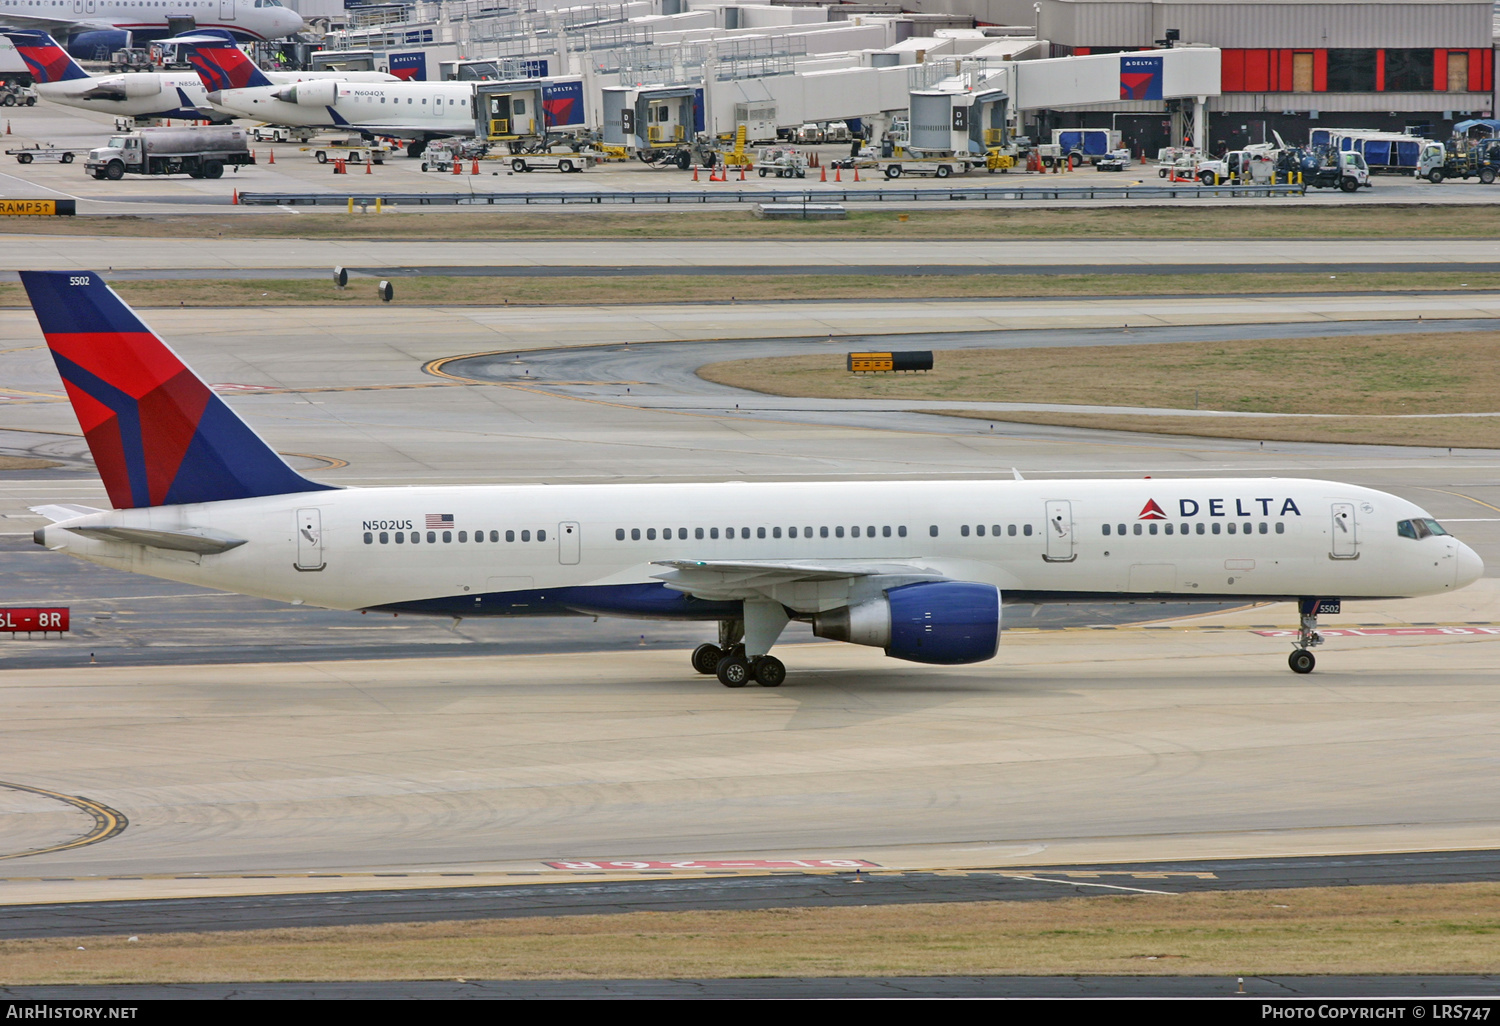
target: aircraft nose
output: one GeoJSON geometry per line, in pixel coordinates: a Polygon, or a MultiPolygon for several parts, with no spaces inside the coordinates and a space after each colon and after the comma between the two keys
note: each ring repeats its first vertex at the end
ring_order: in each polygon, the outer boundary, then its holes
{"type": "Polygon", "coordinates": [[[1484,572],[1484,563],[1475,551],[1467,545],[1460,542],[1456,560],[1456,573],[1455,586],[1460,588],[1472,583],[1480,578],[1484,572]]]}

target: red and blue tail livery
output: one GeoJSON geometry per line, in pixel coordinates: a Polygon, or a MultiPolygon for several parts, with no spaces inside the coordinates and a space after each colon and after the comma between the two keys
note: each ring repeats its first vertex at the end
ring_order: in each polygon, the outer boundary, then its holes
{"type": "Polygon", "coordinates": [[[44,84],[83,79],[90,77],[48,33],[39,31],[9,31],[4,34],[10,39],[34,80],[40,84],[44,84]]]}
{"type": "Polygon", "coordinates": [[[274,85],[234,42],[227,40],[205,39],[200,42],[182,43],[179,51],[198,74],[206,90],[210,92],[257,87],[264,87],[274,85]]]}
{"type": "Polygon", "coordinates": [[[333,487],[307,480],[294,471],[150,330],[95,272],[21,271],[23,283],[113,505],[119,509],[194,503],[323,490],[333,487]]]}

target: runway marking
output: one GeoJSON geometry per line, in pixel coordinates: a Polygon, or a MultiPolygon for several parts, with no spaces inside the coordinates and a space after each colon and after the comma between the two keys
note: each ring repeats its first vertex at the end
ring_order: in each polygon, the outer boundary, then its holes
{"type": "Polygon", "coordinates": [[[561,861],[543,863],[550,868],[564,870],[704,870],[717,871],[727,869],[765,869],[840,868],[855,869],[880,868],[877,864],[859,859],[767,860],[749,859],[751,860],[619,861],[595,862],[591,861],[561,861]]]}
{"type": "Polygon", "coordinates": [[[1489,503],[1466,494],[1448,490],[1435,488],[1424,486],[1416,486],[1423,489],[1462,498],[1468,500],[1493,511],[1500,512],[1500,506],[1496,506],[1489,503]]]}
{"type": "Polygon", "coordinates": [[[1067,879],[1051,879],[1015,873],[1006,873],[1007,878],[1036,882],[1041,882],[1059,884],[1066,886],[1075,886],[1092,887],[1136,893],[1142,893],[1159,895],[1178,896],[1179,892],[1174,892],[1154,889],[1130,887],[1118,885],[1067,879]]]}
{"type": "Polygon", "coordinates": [[[49,790],[0,780],[0,787],[40,795],[65,803],[89,814],[94,820],[94,827],[86,834],[71,841],[49,847],[0,855],[0,860],[27,857],[68,850],[98,843],[116,836],[125,830],[128,825],[128,818],[122,813],[95,801],[79,796],[72,796],[49,790]]]}
{"type": "MultiPolygon", "coordinates": [[[[1062,876],[1072,878],[1095,878],[1103,876],[1121,876],[1139,879],[1166,879],[1176,877],[1211,880],[1219,878],[1216,873],[1204,871],[1182,871],[1076,870],[1036,870],[1054,876],[1062,876]]],[[[1001,875],[1014,875],[1014,871],[996,871],[1001,875]]]]}
{"type": "Polygon", "coordinates": [[[339,458],[307,453],[282,452],[278,455],[304,458],[319,461],[326,464],[325,469],[338,469],[350,466],[348,461],[339,458]]]}

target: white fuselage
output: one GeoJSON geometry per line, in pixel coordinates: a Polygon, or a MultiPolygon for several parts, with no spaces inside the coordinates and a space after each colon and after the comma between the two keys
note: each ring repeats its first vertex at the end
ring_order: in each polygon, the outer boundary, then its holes
{"type": "Polygon", "coordinates": [[[169,18],[192,17],[196,29],[222,29],[246,39],[270,39],[284,37],[301,30],[303,23],[301,16],[280,4],[268,5],[262,0],[175,0],[167,4],[146,0],[0,0],[0,23],[20,28],[40,28],[62,38],[71,32],[93,29],[119,29],[131,32],[141,39],[164,37],[170,33],[169,18]]]}
{"type": "Polygon", "coordinates": [[[140,72],[36,84],[39,97],[52,102],[120,117],[152,117],[180,111],[179,117],[210,116],[212,112],[204,88],[195,72],[140,72]]]}
{"type": "MultiPolygon", "coordinates": [[[[1400,537],[1397,522],[1427,515],[1405,499],[1367,488],[1302,479],[1159,479],[1155,480],[962,481],[552,486],[473,486],[351,489],[93,514],[45,528],[44,544],[100,564],[228,591],[345,610],[406,605],[414,611],[466,616],[611,611],[623,585],[659,585],[660,560],[890,561],[957,580],[996,585],[1004,596],[1023,598],[1153,595],[1244,598],[1417,596],[1454,590],[1483,572],[1478,556],[1452,536],[1400,537]],[[170,532],[196,527],[246,541],[230,551],[201,556],[74,534],[74,525],[104,525],[170,532]],[[555,600],[544,595],[549,589],[579,589],[555,600]]],[[[796,613],[810,614],[849,603],[849,580],[790,585],[772,597],[796,613]]],[[[648,608],[620,615],[652,615],[648,608]]]]}
{"type": "Polygon", "coordinates": [[[285,92],[285,86],[264,86],[211,92],[207,97],[214,107],[231,116],[254,118],[271,124],[304,127],[361,129],[376,134],[413,138],[474,135],[473,82],[360,82],[345,75],[334,90],[311,96],[302,93],[301,103],[275,96],[285,92]]]}

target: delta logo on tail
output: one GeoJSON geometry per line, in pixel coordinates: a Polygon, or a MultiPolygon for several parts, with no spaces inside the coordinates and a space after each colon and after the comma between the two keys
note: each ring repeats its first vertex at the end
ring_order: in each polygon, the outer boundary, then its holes
{"type": "Polygon", "coordinates": [[[1154,499],[1149,499],[1144,507],[1138,517],[1139,520],[1167,520],[1167,516],[1160,506],[1156,503],[1154,499]]]}
{"type": "Polygon", "coordinates": [[[247,56],[234,44],[225,41],[215,44],[204,44],[183,46],[188,62],[198,74],[206,89],[211,92],[245,88],[269,86],[273,84],[247,56]]]}
{"type": "Polygon", "coordinates": [[[96,274],[22,271],[21,276],[112,504],[121,509],[326,489],[298,475],[214,394],[126,305],[96,274]]]}
{"type": "Polygon", "coordinates": [[[82,79],[91,77],[46,33],[6,33],[37,83],[44,84],[82,79]]]}

